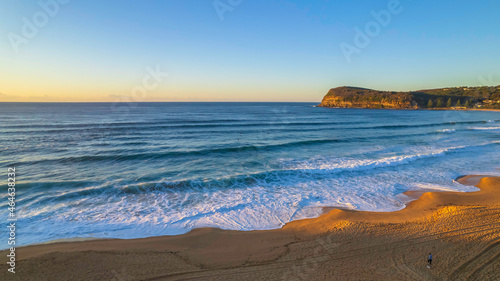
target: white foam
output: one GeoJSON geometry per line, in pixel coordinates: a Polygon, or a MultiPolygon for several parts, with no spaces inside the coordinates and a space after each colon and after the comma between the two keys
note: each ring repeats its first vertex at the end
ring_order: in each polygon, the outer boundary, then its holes
{"type": "Polygon", "coordinates": [[[474,130],[499,130],[500,128],[500,127],[469,127],[469,129],[474,130]]]}
{"type": "Polygon", "coordinates": [[[438,130],[438,132],[445,133],[452,133],[456,131],[455,129],[441,129],[443,130],[438,130]]]}
{"type": "Polygon", "coordinates": [[[429,183],[415,183],[417,184],[412,184],[411,190],[424,191],[428,190],[431,191],[445,191],[449,192],[456,191],[463,191],[458,188],[457,189],[458,185],[452,186],[454,185],[446,186],[441,184],[429,183]]]}
{"type": "MultiPolygon", "coordinates": [[[[320,216],[323,207],[329,206],[368,211],[395,211],[404,208],[409,199],[399,195],[405,190],[475,191],[475,187],[464,186],[452,181],[456,174],[446,174],[454,163],[462,168],[465,163],[447,162],[446,168],[439,165],[429,168],[429,161],[418,164],[417,160],[435,157],[439,159],[450,151],[473,147],[462,145],[444,147],[396,147],[392,152],[389,148],[383,152],[385,156],[378,155],[379,150],[360,159],[329,156],[314,157],[300,161],[294,160],[282,160],[277,163],[282,168],[261,174],[248,175],[241,181],[235,180],[232,186],[204,186],[196,182],[191,188],[173,189],[155,187],[149,191],[133,193],[123,191],[133,183],[111,182],[116,188],[78,188],[78,192],[95,189],[96,193],[73,201],[69,204],[57,203],[44,208],[29,208],[33,212],[23,215],[24,220],[37,219],[29,222],[30,227],[35,227],[36,231],[29,230],[21,235],[24,244],[71,237],[136,238],[151,236],[181,234],[200,227],[212,227],[237,230],[253,230],[276,229],[293,220],[320,216]],[[402,155],[390,155],[395,152],[402,155]]],[[[473,146],[475,147],[496,142],[490,142],[473,146]]],[[[142,183],[146,186],[153,183],[142,183]]]]}
{"type": "Polygon", "coordinates": [[[457,146],[443,149],[433,149],[429,152],[409,155],[402,155],[378,158],[379,159],[363,159],[341,158],[334,159],[333,161],[329,160],[325,161],[314,159],[317,161],[311,162],[305,162],[298,164],[294,167],[289,167],[290,170],[315,170],[327,172],[331,172],[332,170],[343,171],[350,170],[355,171],[371,169],[385,167],[396,166],[409,163],[421,159],[425,158],[441,156],[450,151],[457,149],[463,148],[466,146],[457,146]]]}

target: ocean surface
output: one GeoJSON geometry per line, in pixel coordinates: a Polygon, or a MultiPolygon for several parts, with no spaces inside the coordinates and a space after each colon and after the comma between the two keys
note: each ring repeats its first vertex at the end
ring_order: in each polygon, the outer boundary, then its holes
{"type": "MultiPolygon", "coordinates": [[[[200,227],[214,227],[237,230],[276,229],[293,220],[319,216],[322,207],[334,206],[357,210],[392,211],[403,209],[408,200],[402,193],[409,190],[477,191],[475,187],[463,186],[453,180],[458,176],[468,174],[499,174],[500,162],[500,112],[422,111],[316,108],[313,103],[148,103],[126,104],[100,103],[0,103],[0,164],[2,171],[0,181],[0,216],[8,218],[7,167],[15,167],[17,186],[16,206],[17,220],[16,246],[73,238],[131,238],[181,234],[200,227]]],[[[8,237],[7,228],[1,227],[1,237],[8,237]]],[[[7,239],[3,239],[0,249],[8,248],[7,239]]]]}

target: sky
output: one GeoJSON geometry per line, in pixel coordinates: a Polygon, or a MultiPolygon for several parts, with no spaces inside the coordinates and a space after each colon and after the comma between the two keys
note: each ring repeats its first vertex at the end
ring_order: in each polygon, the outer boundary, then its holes
{"type": "Polygon", "coordinates": [[[283,0],[219,0],[145,1],[49,0],[33,1],[1,0],[0,5],[0,101],[54,102],[249,101],[319,102],[331,87],[355,86],[381,90],[403,91],[456,86],[492,86],[500,84],[500,16],[500,1],[488,0],[480,1],[366,0],[362,1],[348,0],[287,1],[283,0]]]}

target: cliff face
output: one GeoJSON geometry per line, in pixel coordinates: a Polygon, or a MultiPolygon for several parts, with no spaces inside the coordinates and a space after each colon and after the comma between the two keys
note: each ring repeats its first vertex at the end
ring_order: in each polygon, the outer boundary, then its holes
{"type": "Polygon", "coordinates": [[[385,92],[359,88],[348,87],[332,88],[326,95],[320,105],[324,107],[335,107],[358,108],[396,108],[403,109],[418,108],[418,104],[412,99],[412,95],[409,93],[395,92],[385,92]]]}
{"type": "Polygon", "coordinates": [[[425,90],[413,92],[380,91],[368,89],[352,87],[341,87],[330,89],[323,99],[319,106],[324,107],[357,108],[371,108],[404,109],[431,108],[469,107],[489,101],[498,99],[500,91],[500,86],[495,87],[463,87],[425,90]]]}
{"type": "Polygon", "coordinates": [[[390,92],[385,92],[359,88],[349,87],[340,87],[338,88],[331,89],[321,102],[320,106],[325,107],[359,108],[383,108],[406,109],[417,108],[417,103],[412,99],[412,95],[408,93],[390,92]]]}

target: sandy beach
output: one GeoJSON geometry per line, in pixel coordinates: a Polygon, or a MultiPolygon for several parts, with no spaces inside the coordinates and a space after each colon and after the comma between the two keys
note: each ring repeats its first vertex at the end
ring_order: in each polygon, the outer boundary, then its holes
{"type": "MultiPolygon", "coordinates": [[[[500,177],[467,176],[460,179],[463,184],[476,185],[481,191],[468,193],[442,192],[429,192],[423,194],[401,211],[386,213],[362,212],[334,209],[319,218],[295,221],[278,230],[245,232],[214,229],[197,229],[185,235],[126,240],[119,239],[56,243],[17,248],[16,274],[12,274],[3,269],[0,280],[500,280],[500,177]],[[426,258],[430,252],[434,257],[432,268],[427,268],[426,258]]],[[[4,258],[8,252],[2,251],[4,258]]]]}

